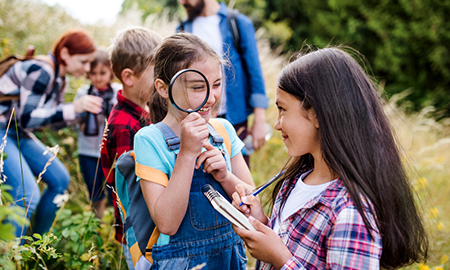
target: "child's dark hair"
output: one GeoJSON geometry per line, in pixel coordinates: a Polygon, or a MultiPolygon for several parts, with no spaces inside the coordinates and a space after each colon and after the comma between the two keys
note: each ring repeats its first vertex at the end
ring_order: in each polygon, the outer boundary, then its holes
{"type": "Polygon", "coordinates": [[[102,64],[110,69],[111,69],[111,81],[114,77],[114,73],[112,71],[111,63],[107,52],[101,49],[97,49],[95,53],[95,59],[91,62],[90,67],[90,69],[91,71],[96,68],[98,64],[102,64]]]}
{"type": "MultiPolygon", "coordinates": [[[[209,59],[216,60],[220,65],[222,61],[212,48],[204,41],[192,34],[186,33],[177,33],[165,38],[162,43],[158,48],[155,55],[154,78],[157,79],[161,79],[168,86],[172,77],[179,71],[187,68],[196,62],[209,59]]],[[[150,106],[150,110],[151,122],[154,123],[161,121],[166,116],[168,109],[168,101],[163,99],[158,93],[154,87],[152,87],[149,104],[150,106]]]]}
{"type": "MultiPolygon", "coordinates": [[[[302,55],[283,69],[277,83],[279,88],[301,101],[304,109],[314,108],[318,121],[322,155],[329,168],[339,176],[363,219],[369,233],[372,229],[364,212],[364,200],[368,199],[373,205],[372,213],[376,218],[378,228],[382,237],[383,249],[380,264],[382,268],[393,269],[426,259],[428,250],[428,241],[422,221],[417,209],[411,187],[402,164],[397,146],[388,120],[383,110],[381,97],[372,81],[357,62],[346,52],[337,48],[325,48],[302,55]]],[[[308,154],[303,156],[290,159],[285,174],[277,184],[272,195],[273,202],[284,180],[292,182],[301,171],[314,166],[314,158],[308,154]]]]}

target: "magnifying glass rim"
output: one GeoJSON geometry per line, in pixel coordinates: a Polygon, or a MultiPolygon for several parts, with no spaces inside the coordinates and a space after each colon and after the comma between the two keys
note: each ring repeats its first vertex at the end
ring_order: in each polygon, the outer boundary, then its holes
{"type": "Polygon", "coordinates": [[[173,106],[182,111],[188,113],[196,112],[200,110],[206,103],[209,98],[210,92],[210,88],[209,83],[205,75],[201,72],[197,70],[193,69],[183,69],[176,73],[172,78],[169,85],[169,98],[173,106]],[[182,74],[187,72],[191,72],[191,71],[195,72],[201,75],[205,81],[206,83],[207,89],[207,93],[205,98],[201,105],[198,108],[194,109],[187,110],[179,107],[175,102],[172,93],[172,89],[173,85],[178,77],[182,74]]]}

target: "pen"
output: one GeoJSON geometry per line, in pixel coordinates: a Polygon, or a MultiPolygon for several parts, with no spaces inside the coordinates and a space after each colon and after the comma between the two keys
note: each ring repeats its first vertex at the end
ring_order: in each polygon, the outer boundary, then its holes
{"type": "MultiPolygon", "coordinates": [[[[274,182],[286,171],[284,170],[277,174],[272,178],[268,181],[262,186],[252,193],[253,196],[255,196],[274,182]]],[[[245,203],[241,202],[239,205],[239,207],[243,205],[245,203]]]]}

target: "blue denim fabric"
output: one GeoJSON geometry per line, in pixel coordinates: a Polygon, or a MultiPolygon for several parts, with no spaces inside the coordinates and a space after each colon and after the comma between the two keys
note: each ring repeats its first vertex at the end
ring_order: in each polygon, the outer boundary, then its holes
{"type": "MultiPolygon", "coordinates": [[[[33,232],[41,234],[47,232],[50,228],[54,220],[57,211],[61,205],[57,205],[53,201],[57,195],[64,194],[70,183],[70,176],[67,170],[60,160],[55,158],[47,168],[45,173],[42,176],[42,181],[47,184],[47,189],[41,196],[39,188],[36,182],[36,178],[43,170],[46,164],[53,155],[52,153],[43,154],[47,149],[41,142],[34,138],[32,138],[21,132],[19,136],[20,150],[20,155],[19,152],[16,132],[10,129],[8,133],[6,145],[4,151],[8,155],[4,162],[4,175],[1,179],[5,180],[4,176],[6,176],[5,184],[12,186],[11,194],[17,206],[28,209],[27,217],[29,220],[35,211],[36,218],[33,227],[33,232]],[[23,198],[25,198],[25,206],[23,198]]],[[[21,227],[16,225],[16,236],[20,236],[22,231],[21,227]]],[[[5,134],[6,130],[0,130],[0,135],[2,139],[5,134]]]]}
{"type": "MultiPolygon", "coordinates": [[[[162,245],[154,245],[152,249],[152,255],[153,261],[152,270],[163,269],[190,269],[201,264],[206,263],[204,270],[246,270],[246,253],[242,241],[234,232],[229,221],[214,209],[203,194],[201,190],[205,184],[210,184],[227,199],[229,199],[219,182],[216,181],[211,174],[203,173],[203,164],[200,168],[195,170],[191,185],[188,208],[180,226],[176,234],[171,236],[168,244],[162,245]]],[[[180,144],[171,149],[177,150],[180,144]]],[[[215,134],[212,134],[214,139],[215,134]]]]}
{"type": "Polygon", "coordinates": [[[127,263],[128,270],[135,270],[132,260],[131,254],[129,250],[127,245],[122,243],[121,244],[121,245],[123,249],[126,260],[126,265],[127,263]]]}
{"type": "MultiPolygon", "coordinates": [[[[232,35],[228,25],[227,18],[228,10],[226,4],[221,2],[218,14],[221,18],[219,25],[223,41],[223,50],[226,54],[225,57],[230,61],[231,65],[225,67],[226,85],[226,119],[230,121],[233,125],[239,124],[247,120],[248,116],[253,113],[254,108],[268,108],[268,97],[266,97],[264,80],[258,54],[254,25],[249,18],[239,13],[237,19],[240,32],[242,53],[240,56],[234,44],[232,35]]],[[[184,25],[184,31],[192,34],[192,21],[186,21],[184,25]]],[[[176,30],[179,31],[179,25],[176,30]]]]}

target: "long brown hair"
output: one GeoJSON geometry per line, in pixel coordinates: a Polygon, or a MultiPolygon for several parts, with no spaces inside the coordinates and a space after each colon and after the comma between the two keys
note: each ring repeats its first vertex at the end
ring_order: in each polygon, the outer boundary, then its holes
{"type": "MultiPolygon", "coordinates": [[[[382,99],[374,83],[367,75],[354,58],[340,48],[326,48],[304,54],[283,69],[277,83],[279,88],[301,101],[304,109],[313,108],[317,116],[323,158],[327,164],[341,179],[363,220],[370,234],[371,227],[363,210],[363,200],[369,200],[373,205],[372,213],[376,218],[378,228],[382,237],[383,247],[380,266],[389,270],[426,259],[428,250],[428,241],[422,221],[417,209],[411,187],[401,161],[399,151],[388,121],[382,107],[382,99]]],[[[300,157],[292,158],[286,166],[285,176],[278,182],[272,195],[272,202],[274,201],[283,181],[287,181],[290,186],[295,177],[301,171],[314,166],[313,156],[308,154],[300,157]]]]}
{"type": "MultiPolygon", "coordinates": [[[[187,68],[195,62],[210,59],[215,61],[219,64],[222,64],[222,61],[212,48],[204,41],[192,34],[188,33],[177,33],[165,38],[157,50],[155,56],[154,79],[160,79],[167,85],[169,85],[171,78],[179,71],[187,68]]],[[[161,97],[153,85],[151,92],[149,106],[150,104],[150,110],[151,122],[154,123],[161,121],[166,116],[168,109],[168,101],[161,97]]]]}

